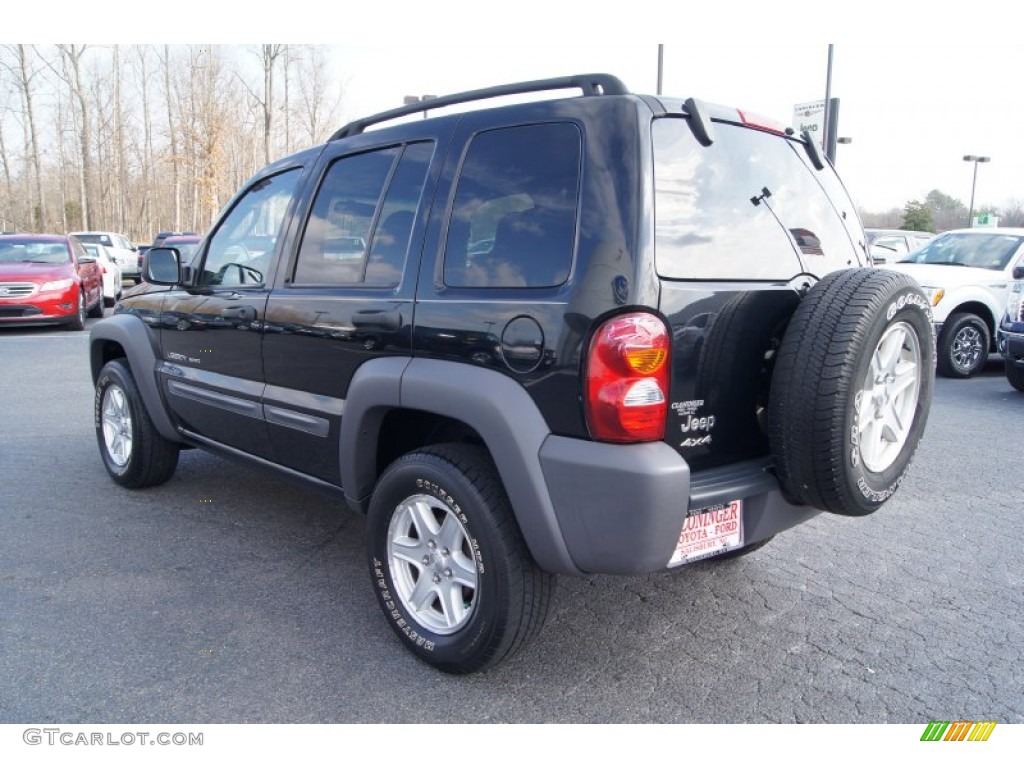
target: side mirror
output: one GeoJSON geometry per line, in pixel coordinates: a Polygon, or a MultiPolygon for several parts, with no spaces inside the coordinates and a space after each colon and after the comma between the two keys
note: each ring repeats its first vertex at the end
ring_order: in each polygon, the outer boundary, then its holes
{"type": "Polygon", "coordinates": [[[1014,267],[1012,273],[1013,279],[1018,280],[1024,280],[1024,264],[1014,267]]]}
{"type": "Polygon", "coordinates": [[[181,283],[180,255],[177,249],[173,248],[158,247],[149,249],[143,257],[142,274],[145,281],[156,285],[173,286],[181,283]]]}
{"type": "Polygon", "coordinates": [[[78,265],[96,264],[96,259],[90,256],[81,256],[77,258],[78,265]]]}

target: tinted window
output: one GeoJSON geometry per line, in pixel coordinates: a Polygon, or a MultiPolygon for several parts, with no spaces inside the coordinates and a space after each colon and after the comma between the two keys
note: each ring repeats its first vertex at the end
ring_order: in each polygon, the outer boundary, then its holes
{"type": "Polygon", "coordinates": [[[481,133],[473,139],[460,172],[444,255],[444,283],[455,287],[543,287],[559,285],[567,280],[573,256],[580,173],[581,134],[574,124],[560,123],[513,127],[481,133]]]}
{"type": "Polygon", "coordinates": [[[210,241],[200,282],[205,285],[257,285],[265,282],[284,217],[301,174],[301,169],[294,169],[258,182],[241,199],[221,223],[210,241]]]}
{"type": "Polygon", "coordinates": [[[342,158],[330,165],[318,192],[302,240],[294,278],[295,284],[316,285],[362,284],[380,287],[393,287],[399,283],[407,255],[413,223],[423,189],[433,144],[421,143],[403,147],[395,147],[342,158]]]}
{"type": "MultiPolygon", "coordinates": [[[[707,148],[698,144],[684,119],[658,119],[652,127],[655,160],[656,266],[661,276],[679,279],[787,279],[802,270],[801,257],[812,270],[819,256],[829,256],[831,261],[852,259],[855,254],[846,224],[817,179],[798,155],[802,148],[774,134],[719,123],[715,125],[715,142],[707,148]]],[[[847,199],[844,193],[838,202],[844,206],[847,199]]]]}

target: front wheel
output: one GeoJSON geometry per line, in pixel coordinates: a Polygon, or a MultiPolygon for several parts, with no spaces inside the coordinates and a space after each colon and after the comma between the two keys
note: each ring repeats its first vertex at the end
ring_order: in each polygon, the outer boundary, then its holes
{"type": "Polygon", "coordinates": [[[938,344],[937,357],[937,369],[939,374],[952,378],[969,378],[982,370],[987,362],[991,339],[988,326],[982,318],[970,313],[953,313],[948,319],[942,329],[938,344]]]}
{"type": "Polygon", "coordinates": [[[372,496],[367,523],[368,560],[377,597],[392,629],[411,652],[441,671],[464,674],[483,670],[516,653],[536,636],[545,620],[556,577],[540,569],[533,560],[519,530],[497,471],[486,451],[473,445],[451,444],[426,448],[403,456],[385,470],[372,496]]]}
{"type": "Polygon", "coordinates": [[[1011,359],[1004,359],[1004,367],[1005,375],[1008,381],[1013,387],[1019,391],[1024,392],[1024,367],[1017,365],[1015,361],[1011,359]]]}
{"type": "Polygon", "coordinates": [[[179,453],[179,445],[164,438],[156,429],[147,412],[130,369],[122,360],[112,360],[103,367],[97,380],[94,407],[94,417],[97,439],[105,467],[115,482],[128,488],[142,488],[161,484],[170,479],[176,469],[179,453]]]}

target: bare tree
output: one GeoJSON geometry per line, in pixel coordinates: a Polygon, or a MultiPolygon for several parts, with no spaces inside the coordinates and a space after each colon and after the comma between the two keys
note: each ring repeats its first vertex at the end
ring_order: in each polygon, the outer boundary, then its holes
{"type": "Polygon", "coordinates": [[[47,228],[46,207],[43,191],[39,144],[36,123],[36,108],[35,104],[36,80],[39,70],[35,62],[34,49],[21,44],[4,46],[13,56],[13,71],[15,84],[20,94],[24,110],[28,155],[31,159],[33,200],[29,213],[29,220],[35,228],[43,231],[47,228]]]}
{"type": "Polygon", "coordinates": [[[300,115],[300,120],[309,144],[314,145],[324,141],[329,133],[333,131],[342,95],[340,89],[332,91],[328,57],[322,46],[309,46],[299,63],[299,74],[298,78],[300,115]]]}
{"type": "Polygon", "coordinates": [[[246,84],[246,88],[255,102],[261,108],[263,126],[264,163],[269,164],[272,157],[272,140],[274,109],[274,73],[277,60],[288,47],[282,44],[264,44],[259,47],[258,53],[261,62],[263,74],[263,84],[262,95],[256,92],[246,84]]]}
{"type": "Polygon", "coordinates": [[[170,145],[170,161],[172,165],[173,199],[173,229],[178,232],[181,228],[181,192],[179,158],[177,142],[177,132],[173,112],[173,99],[171,85],[171,62],[169,46],[164,44],[164,54],[163,59],[165,95],[167,113],[168,133],[170,145]]]}
{"type": "Polygon", "coordinates": [[[88,47],[87,45],[62,44],[57,46],[62,62],[61,77],[68,86],[71,98],[78,106],[76,120],[81,155],[79,169],[79,188],[82,224],[84,229],[89,229],[91,225],[90,214],[90,191],[93,187],[92,179],[93,173],[91,149],[92,140],[91,129],[90,99],[83,76],[83,57],[88,47]]]}

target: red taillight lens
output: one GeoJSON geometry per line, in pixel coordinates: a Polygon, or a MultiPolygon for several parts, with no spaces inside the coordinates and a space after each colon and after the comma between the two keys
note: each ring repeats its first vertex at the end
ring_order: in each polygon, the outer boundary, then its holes
{"type": "Polygon", "coordinates": [[[667,328],[661,319],[649,313],[630,313],[607,320],[592,338],[587,359],[585,412],[591,435],[596,440],[612,442],[634,442],[663,440],[668,407],[670,342],[667,328]]]}
{"type": "Polygon", "coordinates": [[[748,111],[736,109],[741,121],[744,125],[752,127],[758,128],[782,135],[786,135],[785,126],[772,119],[748,111]]]}

